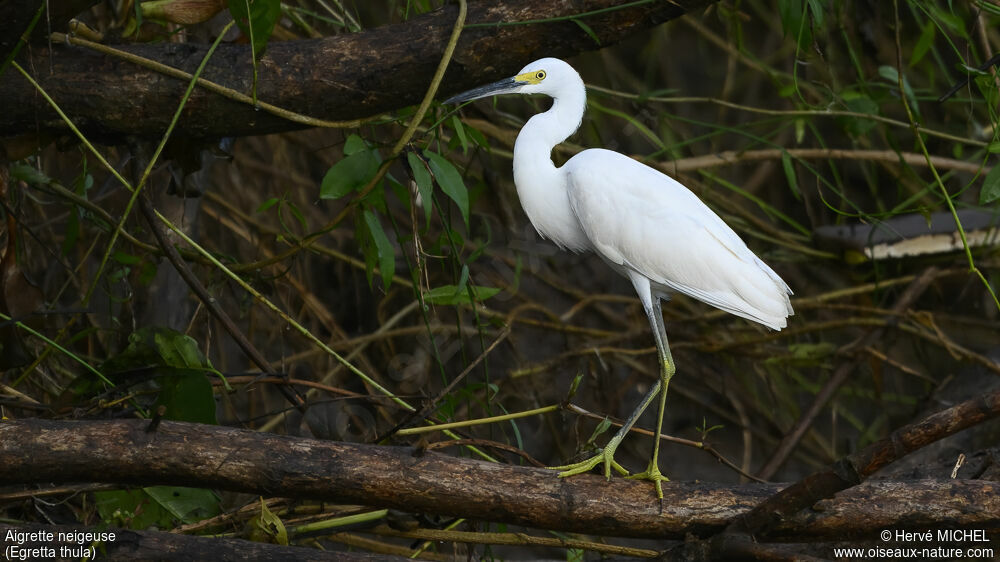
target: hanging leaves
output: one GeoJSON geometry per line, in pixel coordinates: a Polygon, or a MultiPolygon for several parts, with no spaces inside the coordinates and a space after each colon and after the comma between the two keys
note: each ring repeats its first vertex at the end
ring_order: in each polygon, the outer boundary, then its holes
{"type": "Polygon", "coordinates": [[[455,202],[461,213],[466,226],[468,227],[470,219],[469,204],[469,195],[463,179],[460,173],[451,162],[441,155],[427,149],[424,153],[429,162],[430,168],[434,175],[434,178],[445,194],[455,202]]]}
{"type": "Polygon", "coordinates": [[[280,0],[228,0],[228,8],[237,25],[250,40],[255,62],[260,59],[265,50],[274,27],[281,15],[280,0]]]}
{"type": "Polygon", "coordinates": [[[381,161],[381,157],[376,148],[369,147],[358,135],[350,135],[345,144],[344,151],[345,157],[330,168],[325,175],[321,184],[320,197],[326,199],[336,199],[360,190],[370,182],[377,172],[381,161]]]}

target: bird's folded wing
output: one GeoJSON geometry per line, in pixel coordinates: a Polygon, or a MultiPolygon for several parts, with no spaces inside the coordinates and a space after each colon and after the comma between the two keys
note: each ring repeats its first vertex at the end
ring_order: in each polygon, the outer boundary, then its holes
{"type": "Polygon", "coordinates": [[[788,287],[773,270],[756,257],[736,234],[712,211],[684,186],[658,171],[617,153],[600,149],[585,151],[567,162],[568,191],[571,204],[595,251],[609,262],[638,272],[657,284],[698,299],[723,310],[777,329],[786,326],[786,318],[791,312],[788,287]]]}

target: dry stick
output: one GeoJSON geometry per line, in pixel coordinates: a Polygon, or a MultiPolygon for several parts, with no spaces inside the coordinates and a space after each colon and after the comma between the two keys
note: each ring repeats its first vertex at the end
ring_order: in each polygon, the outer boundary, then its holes
{"type": "MultiPolygon", "coordinates": [[[[308,387],[351,398],[370,400],[380,398],[379,396],[366,395],[308,380],[284,377],[280,376],[276,377],[266,376],[228,376],[225,380],[232,384],[237,384],[270,383],[280,385],[296,385],[308,387]]],[[[223,385],[221,380],[217,382],[213,380],[213,385],[223,385]]]]}
{"type": "Polygon", "coordinates": [[[837,493],[856,486],[877,471],[906,455],[936,441],[1000,415],[1000,389],[969,400],[896,430],[891,435],[841,459],[822,472],[815,473],[788,487],[759,504],[749,512],[734,519],[724,531],[711,539],[711,555],[717,558],[726,558],[763,536],[797,512],[837,493]]]}
{"type": "MultiPolygon", "coordinates": [[[[859,357],[853,361],[842,363],[817,395],[808,409],[800,418],[792,430],[787,433],[770,459],[758,473],[758,477],[768,480],[780,468],[790,455],[792,451],[823,408],[836,392],[857,369],[863,358],[859,357]]],[[[896,322],[896,316],[906,311],[936,277],[939,271],[937,267],[931,267],[926,270],[910,284],[893,307],[889,321],[890,325],[896,322]]],[[[871,330],[846,346],[845,351],[865,348],[874,345],[883,335],[885,328],[880,327],[871,330]]]]}
{"type": "Polygon", "coordinates": [[[489,448],[507,452],[520,457],[535,467],[544,468],[546,465],[533,457],[524,450],[517,447],[500,442],[486,439],[480,439],[469,438],[465,439],[457,439],[446,441],[439,441],[427,444],[425,450],[437,450],[459,446],[464,447],[469,445],[481,448],[489,448]]]}
{"type": "Polygon", "coordinates": [[[407,427],[417,420],[422,421],[434,412],[439,402],[453,390],[456,385],[460,382],[498,345],[510,334],[510,324],[508,324],[488,347],[471,363],[448,385],[432,400],[422,409],[418,412],[412,412],[383,436],[379,437],[380,440],[390,437],[402,429],[407,427]]]}
{"type": "MultiPolygon", "coordinates": [[[[903,151],[824,148],[776,148],[740,151],[727,150],[714,154],[651,162],[644,155],[631,155],[633,159],[655,166],[667,173],[689,172],[714,167],[737,164],[749,161],[779,160],[786,155],[800,159],[840,159],[894,163],[905,163],[910,166],[926,168],[929,164],[923,154],[903,151]]],[[[481,119],[467,118],[462,121],[503,142],[505,146],[512,147],[516,138],[516,131],[481,119]]],[[[931,156],[931,164],[938,168],[949,169],[971,173],[988,173],[992,167],[941,156],[931,156]]],[[[732,104],[719,103],[726,107],[735,107],[742,110],[792,116],[798,115],[842,117],[846,112],[800,111],[788,110],[768,110],[732,104]]],[[[570,143],[563,143],[554,148],[556,152],[571,156],[583,150],[583,146],[570,143]]],[[[651,101],[719,101],[708,98],[644,98],[651,101]]],[[[628,99],[640,99],[639,95],[615,94],[628,99]]],[[[603,88],[588,85],[588,89],[612,92],[603,88]]],[[[893,125],[906,126],[904,122],[889,120],[893,125]]],[[[958,141],[962,140],[946,135],[947,140],[958,141]]],[[[929,130],[921,128],[921,133],[930,134],[929,130]]],[[[494,148],[493,153],[502,153],[494,148]]],[[[506,153],[507,157],[512,157],[511,153],[506,153]]]]}
{"type": "MultiPolygon", "coordinates": [[[[251,343],[219,304],[217,300],[209,294],[207,290],[186,264],[172,243],[168,240],[161,224],[157,219],[152,205],[147,196],[141,196],[139,203],[141,211],[168,260],[210,313],[223,327],[254,364],[268,375],[281,378],[280,374],[272,368],[270,364],[260,351],[251,343]]],[[[305,412],[305,402],[293,388],[286,385],[276,385],[290,404],[305,412]]]]}
{"type": "Polygon", "coordinates": [[[372,530],[375,534],[391,536],[447,542],[459,542],[483,545],[485,544],[534,546],[569,549],[579,549],[621,556],[651,558],[658,555],[658,551],[569,538],[535,536],[524,533],[503,533],[456,531],[422,528],[407,530],[398,530],[386,525],[382,525],[372,530]]]}
{"type": "Polygon", "coordinates": [[[326,539],[351,547],[355,550],[363,550],[373,560],[380,560],[392,555],[406,556],[411,559],[416,558],[427,560],[435,560],[445,562],[454,562],[457,557],[425,551],[418,552],[414,549],[360,536],[354,533],[341,532],[326,536],[326,539]],[[378,556],[373,556],[371,552],[378,556]]]}
{"type": "MultiPolygon", "coordinates": [[[[898,152],[890,150],[869,150],[817,148],[791,149],[767,149],[740,151],[725,151],[714,154],[680,159],[664,163],[663,167],[679,172],[690,171],[725,165],[731,165],[749,161],[778,160],[786,155],[799,159],[837,159],[877,161],[891,163],[902,163],[916,167],[925,167],[929,164],[923,154],[908,152],[898,152]]],[[[976,174],[987,174],[992,167],[940,156],[931,156],[930,162],[937,168],[950,169],[976,174]]]]}

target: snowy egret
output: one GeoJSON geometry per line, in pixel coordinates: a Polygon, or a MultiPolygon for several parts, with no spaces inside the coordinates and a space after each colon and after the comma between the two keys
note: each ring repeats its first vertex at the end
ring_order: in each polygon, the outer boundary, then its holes
{"type": "MultiPolygon", "coordinates": [[[[789,286],[750,250],[736,233],[686,187],[664,174],[619,153],[600,148],[584,150],[557,168],[551,160],[551,150],[579,128],[585,111],[586,91],[581,77],[570,65],[556,58],[543,58],[524,67],[517,75],[452,97],[444,103],[457,103],[500,94],[543,94],[553,98],[552,108],[529,119],[516,138],[513,162],[514,181],[523,209],[540,235],[573,252],[593,251],[634,286],[651,326],[660,360],[660,378],[600,453],[585,461],[556,468],[562,477],[585,473],[603,462],[605,476],[610,479],[611,467],[625,476],[629,473],[614,460],[615,450],[653,399],[659,396],[659,417],[655,436],[661,433],[668,385],[676,369],[668,345],[660,302],[676,291],[778,331],[785,326],[787,317],[792,314],[789,286]]],[[[630,477],[652,481],[661,500],[663,476],[658,467],[659,438],[655,439],[648,470],[630,477]]]]}

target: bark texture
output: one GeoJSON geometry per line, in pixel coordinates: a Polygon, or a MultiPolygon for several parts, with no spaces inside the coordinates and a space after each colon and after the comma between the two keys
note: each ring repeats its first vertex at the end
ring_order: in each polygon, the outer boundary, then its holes
{"type": "MultiPolygon", "coordinates": [[[[413,105],[423,97],[443,53],[457,16],[458,6],[451,4],[403,23],[326,38],[271,43],[259,66],[258,100],[320,119],[345,120],[367,117],[413,105]]],[[[124,135],[157,136],[164,132],[188,83],[79,46],[41,43],[22,50],[18,59],[85,134],[114,141],[124,135]]],[[[581,52],[601,48],[709,3],[705,0],[678,0],[639,5],[581,18],[599,39],[599,44],[572,21],[465,28],[440,90],[442,96],[511,74],[530,61],[545,56],[567,57],[581,52]]],[[[300,129],[304,126],[200,89],[190,99],[174,135],[191,138],[253,135],[300,129]]],[[[0,99],[5,100],[5,111],[0,114],[0,136],[27,133],[59,133],[68,130],[51,107],[19,73],[9,68],[0,82],[0,99]]],[[[514,22],[558,18],[626,4],[627,0],[585,0],[554,2],[507,0],[500,2],[470,2],[466,23],[514,22]]],[[[244,44],[223,44],[215,51],[202,77],[248,95],[251,91],[252,73],[250,47],[244,44]]],[[[193,73],[207,52],[209,45],[160,43],[115,46],[121,50],[193,73]]]]}
{"type": "MultiPolygon", "coordinates": [[[[164,421],[152,432],[147,421],[80,421],[18,420],[0,422],[0,483],[97,482],[144,485],[183,485],[392,508],[406,511],[464,517],[590,534],[655,538],[683,538],[688,532],[702,537],[716,533],[784,487],[778,484],[737,486],[675,481],[665,485],[662,506],[647,483],[616,478],[609,482],[594,474],[560,480],[553,471],[489,463],[400,447],[377,446],[304,439],[222,427],[164,421]]],[[[768,532],[771,539],[794,538],[796,542],[866,537],[886,527],[912,529],[952,527],[993,528],[1000,526],[1000,496],[996,483],[985,481],[936,480],[904,482],[870,482],[852,488],[783,519],[768,532]]]]}

